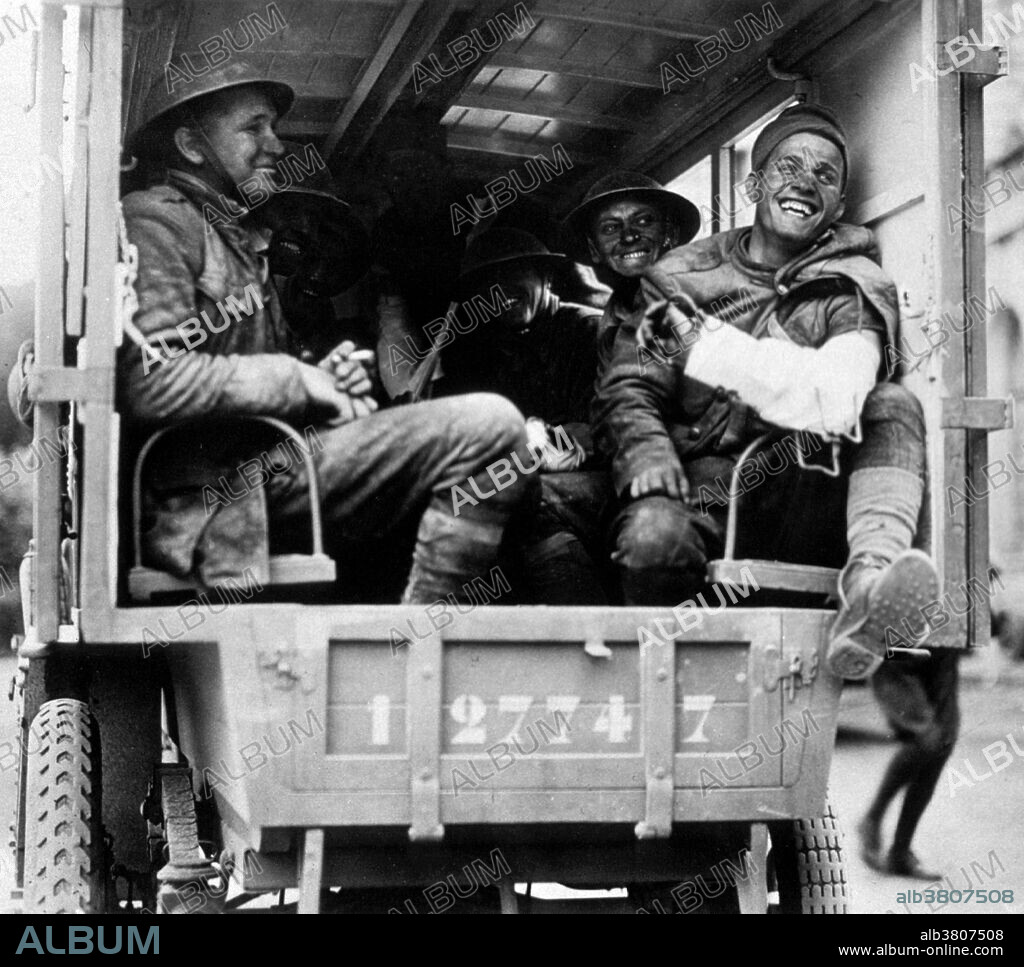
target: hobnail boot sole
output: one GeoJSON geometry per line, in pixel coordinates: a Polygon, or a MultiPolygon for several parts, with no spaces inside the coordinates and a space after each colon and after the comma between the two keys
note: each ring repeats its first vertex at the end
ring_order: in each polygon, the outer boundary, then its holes
{"type": "Polygon", "coordinates": [[[911,549],[900,555],[886,570],[871,589],[868,599],[868,614],[863,633],[886,648],[890,631],[913,643],[919,643],[927,636],[928,628],[922,609],[940,600],[940,583],[934,563],[928,555],[919,550],[911,549]]]}
{"type": "Polygon", "coordinates": [[[883,573],[869,592],[866,615],[830,641],[827,663],[836,675],[848,680],[862,680],[870,677],[881,664],[885,654],[890,630],[904,640],[916,643],[926,636],[927,626],[921,609],[939,599],[939,580],[934,564],[924,552],[912,548],[900,555],[883,573]]]}
{"type": "Polygon", "coordinates": [[[882,663],[883,657],[869,648],[858,642],[854,636],[859,634],[864,624],[858,624],[848,633],[833,639],[829,645],[827,660],[830,669],[837,676],[847,680],[862,680],[870,677],[882,663]]]}

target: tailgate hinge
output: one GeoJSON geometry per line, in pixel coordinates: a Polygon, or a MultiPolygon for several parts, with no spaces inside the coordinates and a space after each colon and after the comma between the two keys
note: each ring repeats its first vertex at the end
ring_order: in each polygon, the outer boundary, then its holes
{"type": "Polygon", "coordinates": [[[1005,399],[976,397],[955,397],[942,399],[941,429],[966,429],[992,431],[1010,428],[1014,426],[1014,400],[1012,396],[1005,399]]]}

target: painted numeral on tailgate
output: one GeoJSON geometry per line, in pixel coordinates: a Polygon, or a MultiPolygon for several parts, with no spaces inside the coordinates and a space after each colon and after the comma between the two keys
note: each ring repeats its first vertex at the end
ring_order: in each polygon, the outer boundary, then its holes
{"type": "Polygon", "coordinates": [[[683,743],[709,743],[710,739],[705,735],[703,730],[711,710],[715,703],[716,695],[684,695],[683,700],[683,713],[696,712],[701,713],[697,726],[687,737],[682,740],[683,743]]]}
{"type": "Polygon", "coordinates": [[[568,723],[580,702],[580,697],[575,695],[558,695],[547,697],[546,704],[547,711],[554,716],[554,726],[558,733],[553,736],[548,744],[569,744],[570,740],[567,734],[563,734],[562,729],[565,728],[567,733],[572,728],[568,723]]]}
{"type": "Polygon", "coordinates": [[[623,695],[613,695],[609,697],[609,703],[602,707],[593,729],[597,733],[607,733],[609,743],[625,743],[632,728],[633,716],[625,712],[625,703],[623,695]]]}
{"type": "Polygon", "coordinates": [[[518,739],[519,730],[533,702],[533,697],[528,695],[500,695],[498,701],[498,712],[517,714],[517,716],[511,729],[502,741],[507,742],[514,739],[518,739]]]}
{"type": "Polygon", "coordinates": [[[460,695],[453,702],[451,706],[451,716],[454,721],[464,726],[452,739],[452,744],[483,744],[486,740],[486,728],[480,725],[486,716],[486,705],[480,697],[475,695],[460,695]]]}

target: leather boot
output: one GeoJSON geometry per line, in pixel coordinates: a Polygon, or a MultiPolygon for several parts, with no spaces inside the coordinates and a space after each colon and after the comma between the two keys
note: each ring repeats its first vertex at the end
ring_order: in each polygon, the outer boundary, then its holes
{"type": "Polygon", "coordinates": [[[847,495],[847,539],[850,555],[839,581],[840,608],[831,632],[827,662],[834,673],[846,679],[865,679],[875,672],[885,655],[889,639],[897,636],[903,641],[923,638],[925,630],[921,608],[939,598],[939,580],[930,556],[912,548],[923,495],[923,481],[920,475],[892,466],[873,466],[852,472],[847,495]]]}
{"type": "Polygon", "coordinates": [[[921,550],[907,549],[889,563],[867,555],[855,556],[842,571],[839,582],[840,608],[832,628],[827,660],[833,673],[845,679],[856,680],[868,678],[876,671],[885,656],[890,632],[914,643],[921,643],[928,631],[921,608],[939,599],[939,578],[931,558],[921,550]]]}

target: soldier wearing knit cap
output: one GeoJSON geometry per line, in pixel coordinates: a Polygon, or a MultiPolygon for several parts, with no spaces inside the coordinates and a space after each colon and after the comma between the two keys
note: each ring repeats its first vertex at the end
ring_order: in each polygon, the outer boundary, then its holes
{"type": "Polygon", "coordinates": [[[764,128],[759,134],[752,149],[751,166],[753,172],[762,172],[766,169],[768,160],[773,150],[790,136],[801,133],[814,134],[833,142],[839,151],[843,162],[842,171],[842,184],[845,188],[849,162],[845,132],[836,116],[828,108],[812,105],[796,105],[786,110],[764,128]]]}
{"type": "MultiPolygon", "coordinates": [[[[911,849],[911,842],[957,737],[959,722],[957,694],[958,653],[940,649],[927,660],[881,662],[872,680],[874,694],[902,744],[889,765],[867,815],[858,826],[864,862],[878,872],[925,880],[939,879],[939,874],[926,868],[911,849]],[[882,849],[882,820],[889,805],[901,789],[906,789],[890,849],[882,849]]],[[[896,613],[878,614],[886,593],[898,599],[902,585],[918,577],[932,587],[937,580],[930,562],[918,551],[905,551],[919,503],[916,487],[899,466],[866,466],[851,477],[846,509],[850,557],[840,588],[849,593],[834,628],[831,658],[835,671],[879,664],[877,660],[858,663],[863,646],[878,652],[887,628],[895,626],[896,613]],[[876,565],[893,559],[887,568],[876,565]]],[[[763,174],[763,184],[770,194],[772,182],[784,185],[789,168],[797,164],[814,165],[815,137],[835,145],[842,163],[837,191],[845,189],[849,163],[845,134],[834,114],[825,108],[801,104],[784,112],[761,132],[752,150],[752,169],[763,174]]],[[[799,242],[817,233],[814,221],[803,231],[779,236],[799,242]]],[[[863,412],[879,405],[869,392],[863,412]]],[[[899,426],[899,421],[879,424],[875,436],[886,426],[899,426]]],[[[922,457],[911,462],[923,465],[922,457]]]]}
{"type": "Polygon", "coordinates": [[[957,736],[957,652],[940,649],[920,664],[882,660],[888,631],[922,636],[921,608],[938,599],[938,578],[917,525],[927,523],[924,421],[920,405],[907,390],[882,380],[882,349],[894,339],[898,313],[895,286],[879,269],[871,232],[841,223],[850,164],[845,133],[836,117],[825,108],[803,105],[788,109],[764,128],[754,143],[748,192],[757,206],[754,225],[677,248],[645,271],[639,298],[648,305],[621,326],[597,397],[597,436],[612,459],[613,483],[621,504],[614,528],[614,554],[627,604],[673,605],[703,590],[707,561],[721,555],[726,503],[716,482],[729,479],[739,453],[770,425],[813,433],[831,445],[844,473],[838,480],[785,465],[744,497],[738,555],[834,566],[846,563],[839,582],[840,609],[832,628],[828,660],[832,672],[851,679],[874,675],[875,694],[904,744],[892,761],[870,810],[859,827],[865,862],[881,872],[924,879],[936,878],[911,851],[911,841],[957,736]],[[903,787],[906,793],[890,849],[882,850],[882,823],[887,807],[903,787]]]}
{"type": "Polygon", "coordinates": [[[623,504],[615,549],[628,604],[675,604],[702,589],[707,561],[721,555],[726,501],[714,498],[718,478],[727,479],[741,450],[770,426],[818,435],[844,472],[837,481],[790,467],[746,496],[746,519],[754,522],[749,555],[817,564],[842,564],[842,532],[830,544],[826,522],[844,520],[848,552],[839,587],[840,609],[830,635],[829,666],[844,678],[867,678],[882,664],[888,627],[920,639],[926,636],[919,608],[938,596],[938,576],[928,555],[914,547],[926,480],[924,419],[920,404],[905,388],[884,381],[883,349],[895,339],[898,311],[895,286],[879,267],[873,237],[868,230],[842,223],[849,163],[845,132],[830,110],[801,104],[783,112],[760,133],[751,152],[756,172],[746,184],[756,205],[754,224],[676,248],[643,274],[645,306],[619,332],[597,399],[598,439],[612,455],[614,486],[623,504]]]}
{"type": "Polygon", "coordinates": [[[762,130],[754,144],[751,157],[752,173],[747,186],[758,206],[750,240],[751,257],[764,264],[780,267],[824,238],[844,212],[849,163],[845,132],[831,111],[820,107],[798,105],[787,110],[762,130]]]}

